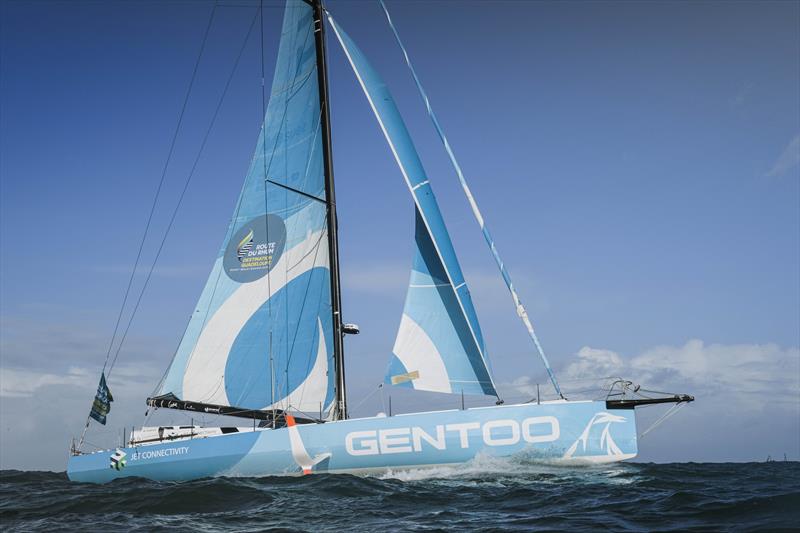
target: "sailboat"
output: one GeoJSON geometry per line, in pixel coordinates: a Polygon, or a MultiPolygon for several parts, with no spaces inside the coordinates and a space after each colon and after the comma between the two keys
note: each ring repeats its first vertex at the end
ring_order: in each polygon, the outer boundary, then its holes
{"type": "MultiPolygon", "coordinates": [[[[73,481],[101,483],[132,476],[161,480],[186,480],[214,476],[299,475],[321,473],[365,473],[460,464],[481,455],[504,457],[525,453],[544,460],[603,463],[633,459],[638,452],[635,406],[657,403],[684,404],[694,399],[689,395],[643,396],[622,380],[604,400],[569,401],[562,392],[438,122],[406,53],[408,64],[513,299],[514,306],[541,357],[558,398],[510,405],[500,400],[473,302],[430,182],[390,92],[364,54],[318,0],[287,0],[272,88],[256,149],[223,243],[180,344],[154,394],[145,400],[149,409],[179,410],[197,416],[214,414],[240,418],[243,424],[231,427],[169,426],[136,429],[118,448],[87,452],[74,445],[66,472],[73,481]],[[345,336],[358,333],[358,327],[343,322],[326,56],[326,33],[329,28],[339,43],[378,122],[415,204],[415,254],[404,307],[385,378],[386,385],[462,396],[462,409],[355,418],[349,417],[345,376],[345,336]],[[497,397],[495,405],[464,408],[463,395],[497,397]]],[[[91,415],[104,425],[111,397],[103,375],[91,415]]]]}

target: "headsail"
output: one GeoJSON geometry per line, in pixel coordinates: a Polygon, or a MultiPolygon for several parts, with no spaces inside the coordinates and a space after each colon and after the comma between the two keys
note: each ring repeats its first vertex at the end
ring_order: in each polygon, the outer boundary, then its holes
{"type": "Polygon", "coordinates": [[[322,114],[312,6],[301,0],[288,0],[270,98],[258,144],[223,245],[179,347],[157,392],[160,397],[173,397],[184,401],[252,409],[279,409],[313,413],[329,409],[334,397],[333,328],[327,221],[328,207],[324,176],[322,114]]]}
{"type": "Polygon", "coordinates": [[[441,126],[432,108],[428,97],[412,64],[409,56],[383,0],[378,0],[381,6],[407,64],[436,131],[442,142],[472,210],[474,216],[479,225],[497,266],[512,298],[516,310],[534,344],[557,394],[562,398],[564,398],[557,380],[526,311],[512,282],[504,263],[501,259],[492,237],[472,193],[441,126]]]}
{"type": "Polygon", "coordinates": [[[371,105],[414,199],[416,208],[416,255],[403,315],[387,377],[387,382],[429,391],[497,395],[487,364],[484,343],[474,308],[448,233],[429,182],[405,125],[386,85],[370,65],[360,50],[329,15],[331,25],[371,105]]]}

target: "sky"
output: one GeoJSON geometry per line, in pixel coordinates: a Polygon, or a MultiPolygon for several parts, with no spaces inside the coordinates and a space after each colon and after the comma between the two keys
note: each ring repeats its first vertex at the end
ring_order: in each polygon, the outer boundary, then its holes
{"type": "MultiPolygon", "coordinates": [[[[592,396],[609,376],[624,376],[650,389],[692,394],[698,399],[639,441],[639,461],[762,461],[769,455],[800,460],[800,45],[800,2],[569,2],[388,0],[389,8],[567,396],[592,396]]],[[[212,6],[211,2],[0,1],[0,468],[65,470],[70,440],[84,424],[212,6]]],[[[259,31],[244,40],[258,4],[249,0],[224,0],[216,12],[141,261],[149,267],[241,45],[245,50],[109,382],[115,399],[107,428],[92,427],[88,441],[111,446],[123,428],[142,424],[146,399],[164,372],[215,258],[253,152],[261,120],[259,31]]],[[[339,47],[329,38],[331,104],[345,321],[359,323],[363,334],[346,340],[348,391],[352,415],[373,415],[391,394],[394,412],[458,405],[460,398],[379,389],[394,342],[412,258],[413,205],[386,143],[339,47]]],[[[499,389],[507,400],[531,398],[540,382],[543,397],[552,397],[545,372],[517,316],[377,2],[330,0],[327,6],[384,77],[396,98],[433,184],[474,299],[499,389]]],[[[268,81],[277,49],[282,6],[272,0],[265,2],[264,51],[268,81]]],[[[638,413],[639,428],[645,430],[665,409],[651,407],[638,413]]],[[[186,414],[172,413],[163,422],[186,423],[186,414]]],[[[488,399],[470,398],[470,405],[488,404],[488,399]]],[[[134,292],[145,278],[135,275],[134,292]]]]}

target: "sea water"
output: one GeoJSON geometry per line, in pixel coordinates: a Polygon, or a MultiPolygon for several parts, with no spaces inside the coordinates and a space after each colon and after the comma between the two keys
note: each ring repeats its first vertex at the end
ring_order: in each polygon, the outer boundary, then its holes
{"type": "Polygon", "coordinates": [[[120,479],[107,485],[69,483],[64,473],[8,471],[0,472],[0,529],[5,531],[62,530],[214,531],[219,530],[252,531],[512,531],[800,531],[800,462],[736,463],[618,464],[588,467],[548,465],[522,459],[504,460],[480,458],[459,467],[393,472],[372,476],[316,474],[302,477],[213,478],[188,482],[156,482],[139,479],[120,479]]]}

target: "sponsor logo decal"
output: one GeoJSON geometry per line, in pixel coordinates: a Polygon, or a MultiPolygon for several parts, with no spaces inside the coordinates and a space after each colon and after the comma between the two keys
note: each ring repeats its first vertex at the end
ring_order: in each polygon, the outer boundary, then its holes
{"type": "Polygon", "coordinates": [[[138,451],[132,453],[131,460],[134,461],[158,458],[187,454],[189,451],[189,446],[181,446],[179,447],[165,448],[161,449],[138,451]]]}
{"type": "Polygon", "coordinates": [[[124,451],[120,449],[116,449],[115,453],[111,455],[110,460],[110,468],[114,469],[118,471],[122,470],[127,464],[127,455],[124,451]]]}
{"type": "Polygon", "coordinates": [[[232,280],[242,283],[253,282],[267,275],[281,257],[286,243],[286,229],[284,221],[278,216],[271,214],[266,214],[252,219],[242,226],[230,239],[223,256],[223,266],[226,273],[232,280]]]}
{"type": "Polygon", "coordinates": [[[512,419],[502,419],[489,421],[484,423],[472,422],[436,425],[432,428],[425,428],[414,426],[377,430],[356,431],[348,433],[345,438],[345,449],[350,456],[378,455],[421,452],[425,446],[438,450],[444,450],[453,445],[466,449],[479,439],[482,444],[488,446],[508,446],[523,442],[532,444],[551,442],[560,438],[560,428],[558,420],[554,416],[529,417],[519,422],[512,419]]]}

